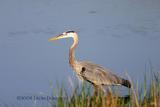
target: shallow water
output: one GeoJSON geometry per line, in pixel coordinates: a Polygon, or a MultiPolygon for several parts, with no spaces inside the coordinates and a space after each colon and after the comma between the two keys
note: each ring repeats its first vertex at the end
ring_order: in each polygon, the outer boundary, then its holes
{"type": "Polygon", "coordinates": [[[3,1],[1,0],[0,3],[0,75],[0,101],[9,104],[20,104],[16,97],[20,95],[33,95],[43,93],[47,95],[51,94],[53,89],[56,85],[56,81],[63,82],[67,87],[68,81],[68,77],[72,77],[72,80],[77,81],[75,75],[70,67],[68,63],[68,51],[69,47],[72,43],[72,40],[62,40],[54,42],[48,42],[48,38],[52,37],[67,30],[74,30],[78,32],[80,41],[76,53],[77,59],[84,60],[89,60],[110,69],[115,73],[125,78],[125,71],[130,75],[134,82],[138,82],[140,84],[143,80],[145,70],[149,76],[149,74],[151,67],[153,71],[160,71],[160,48],[159,50],[160,42],[160,13],[159,0],[151,0],[117,1],[107,0],[95,1],[87,0],[89,1],[77,0],[34,0],[13,0],[11,1],[7,0],[3,1]]]}

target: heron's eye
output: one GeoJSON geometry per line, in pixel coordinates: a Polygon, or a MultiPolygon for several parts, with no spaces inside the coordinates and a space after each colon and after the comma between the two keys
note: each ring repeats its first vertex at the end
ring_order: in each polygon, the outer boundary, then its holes
{"type": "Polygon", "coordinates": [[[63,35],[66,35],[66,32],[64,32],[63,35]]]}

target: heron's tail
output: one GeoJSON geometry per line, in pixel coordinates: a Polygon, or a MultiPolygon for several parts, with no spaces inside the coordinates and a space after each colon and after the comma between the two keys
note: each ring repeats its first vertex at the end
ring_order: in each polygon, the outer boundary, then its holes
{"type": "Polygon", "coordinates": [[[123,79],[122,80],[122,84],[121,82],[122,85],[127,87],[130,88],[131,88],[131,84],[129,80],[123,79]]]}

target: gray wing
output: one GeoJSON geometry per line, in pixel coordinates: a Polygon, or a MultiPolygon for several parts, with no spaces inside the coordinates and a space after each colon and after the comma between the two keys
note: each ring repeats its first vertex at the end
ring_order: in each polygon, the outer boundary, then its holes
{"type": "Polygon", "coordinates": [[[111,72],[111,71],[104,68],[98,65],[88,62],[82,61],[84,62],[79,62],[80,66],[81,64],[82,70],[80,74],[81,77],[84,77],[82,78],[96,85],[119,85],[121,83],[122,79],[114,74],[112,73],[111,72]]]}

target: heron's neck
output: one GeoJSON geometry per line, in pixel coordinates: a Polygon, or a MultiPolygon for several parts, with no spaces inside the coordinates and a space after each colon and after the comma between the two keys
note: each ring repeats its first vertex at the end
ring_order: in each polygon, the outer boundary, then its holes
{"type": "Polygon", "coordinates": [[[78,44],[78,35],[76,34],[73,38],[74,42],[70,48],[69,55],[69,62],[73,69],[75,69],[75,68],[76,64],[75,66],[76,62],[75,55],[75,50],[78,44]]]}

